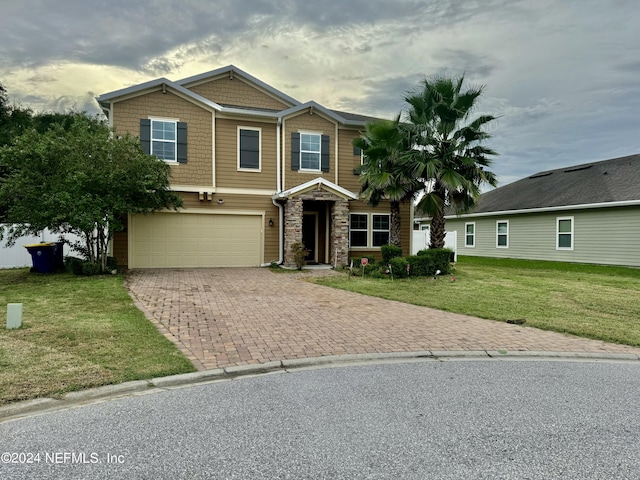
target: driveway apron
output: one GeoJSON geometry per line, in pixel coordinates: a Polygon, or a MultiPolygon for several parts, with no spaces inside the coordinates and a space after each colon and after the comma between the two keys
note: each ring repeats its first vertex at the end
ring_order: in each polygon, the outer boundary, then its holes
{"type": "Polygon", "coordinates": [[[237,365],[256,364],[279,360],[349,354],[429,351],[509,351],[623,353],[640,354],[640,349],[468,316],[361,295],[305,282],[299,274],[276,274],[264,268],[219,268],[215,269],[165,269],[132,271],[127,279],[128,288],[136,304],[167,338],[174,342],[199,370],[237,365]]]}

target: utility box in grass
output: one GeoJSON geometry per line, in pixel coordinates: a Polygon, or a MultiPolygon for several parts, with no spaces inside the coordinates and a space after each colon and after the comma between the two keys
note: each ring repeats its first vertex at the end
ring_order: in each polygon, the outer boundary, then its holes
{"type": "Polygon", "coordinates": [[[32,258],[32,271],[36,271],[40,273],[50,273],[55,271],[64,267],[64,259],[63,250],[64,242],[49,242],[45,243],[26,245],[25,246],[32,258]]]}

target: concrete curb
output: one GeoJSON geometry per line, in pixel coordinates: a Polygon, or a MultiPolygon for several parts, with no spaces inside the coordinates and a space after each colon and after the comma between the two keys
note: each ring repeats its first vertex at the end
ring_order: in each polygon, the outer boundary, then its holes
{"type": "Polygon", "coordinates": [[[30,416],[44,414],[107,400],[200,384],[276,372],[287,372],[301,369],[381,363],[400,363],[414,361],[442,361],[460,359],[478,360],[482,359],[493,361],[502,359],[521,360],[575,360],[640,362],[640,355],[599,352],[484,351],[429,351],[351,354],[283,360],[257,364],[242,365],[157,378],[127,382],[120,384],[103,386],[65,394],[60,399],[42,398],[24,401],[0,407],[0,423],[30,416]]]}

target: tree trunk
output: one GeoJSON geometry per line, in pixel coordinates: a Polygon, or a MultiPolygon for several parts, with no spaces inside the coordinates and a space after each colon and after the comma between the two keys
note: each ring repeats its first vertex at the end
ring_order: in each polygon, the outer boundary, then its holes
{"type": "Polygon", "coordinates": [[[389,243],[398,247],[402,247],[401,242],[401,223],[400,206],[400,202],[396,201],[390,201],[390,230],[389,243]]]}
{"type": "Polygon", "coordinates": [[[432,216],[430,231],[430,243],[429,248],[444,248],[445,230],[445,222],[444,215],[441,211],[432,216]]]}

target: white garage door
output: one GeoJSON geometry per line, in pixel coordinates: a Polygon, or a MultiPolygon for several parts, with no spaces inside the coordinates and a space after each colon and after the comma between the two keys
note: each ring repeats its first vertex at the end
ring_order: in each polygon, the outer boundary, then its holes
{"type": "Polygon", "coordinates": [[[160,268],[260,266],[261,262],[262,230],[262,217],[258,215],[167,213],[156,213],[148,215],[135,215],[131,217],[129,228],[129,247],[130,251],[129,268],[160,268]]]}

